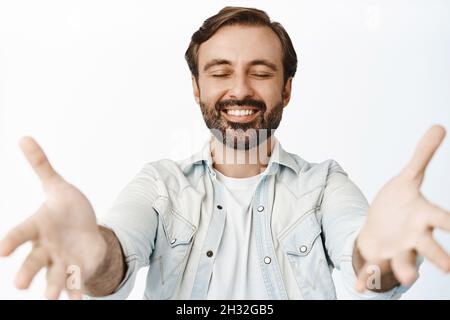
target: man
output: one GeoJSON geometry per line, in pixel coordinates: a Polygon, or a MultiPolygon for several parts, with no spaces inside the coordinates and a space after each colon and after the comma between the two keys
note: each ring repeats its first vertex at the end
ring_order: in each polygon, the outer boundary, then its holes
{"type": "Polygon", "coordinates": [[[137,271],[142,267],[150,265],[144,298],[154,299],[336,299],[331,269],[341,269],[345,289],[354,298],[396,298],[416,280],[421,257],[425,257],[446,272],[450,272],[450,257],[431,236],[434,228],[450,229],[450,214],[425,200],[419,190],[426,167],[446,134],[442,127],[434,126],[422,138],[410,163],[381,190],[370,207],[361,193],[335,161],[312,164],[284,150],[273,134],[281,120],[284,107],[288,105],[297,64],[297,57],[289,36],[281,25],[271,21],[263,11],[247,8],[227,7],[209,18],[193,36],[185,56],[192,74],[193,93],[212,135],[202,151],[183,161],[161,160],[147,164],[124,189],[100,225],[96,223],[94,210],[85,196],[54,171],[43,152],[32,138],[24,137],[19,145],[41,181],[48,198],[34,215],[8,233],[0,243],[0,255],[7,256],[23,243],[31,240],[33,248],[17,275],[15,282],[18,288],[27,288],[39,270],[47,268],[47,298],[58,298],[64,288],[73,299],[85,294],[93,297],[125,298],[132,289],[137,271]],[[65,287],[68,270],[79,270],[80,286],[65,287]]]}

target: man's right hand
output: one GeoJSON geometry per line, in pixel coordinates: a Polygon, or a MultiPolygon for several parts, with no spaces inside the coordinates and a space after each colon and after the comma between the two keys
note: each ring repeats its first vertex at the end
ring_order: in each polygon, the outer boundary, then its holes
{"type": "MultiPolygon", "coordinates": [[[[24,262],[16,276],[15,283],[17,287],[23,289],[28,288],[35,275],[43,268],[47,268],[47,285],[46,296],[50,299],[57,299],[61,292],[65,288],[68,268],[75,265],[80,272],[78,283],[82,284],[94,274],[104,260],[107,250],[107,244],[98,227],[94,211],[88,199],[74,186],[65,181],[52,167],[43,151],[31,137],[23,137],[20,142],[20,146],[28,161],[40,179],[47,198],[37,211],[23,222],[11,230],[0,242],[0,256],[8,256],[18,247],[28,241],[32,241],[32,250],[24,262]]],[[[82,288],[75,288],[75,290],[66,290],[71,298],[80,298],[82,288]]]]}

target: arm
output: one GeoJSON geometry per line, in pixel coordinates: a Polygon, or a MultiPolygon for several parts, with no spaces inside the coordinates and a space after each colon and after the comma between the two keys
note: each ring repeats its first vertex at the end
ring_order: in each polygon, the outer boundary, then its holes
{"type": "Polygon", "coordinates": [[[367,218],[367,213],[369,209],[369,204],[360,190],[351,180],[338,164],[334,162],[329,169],[326,186],[323,195],[320,208],[321,220],[327,254],[334,267],[340,271],[339,275],[342,280],[344,297],[354,299],[390,299],[397,296],[397,291],[390,290],[397,286],[392,283],[388,272],[383,275],[381,280],[382,286],[377,283],[373,290],[362,293],[355,290],[354,285],[356,281],[359,269],[364,261],[360,255],[356,245],[355,247],[356,240],[367,218]]]}
{"type": "Polygon", "coordinates": [[[84,293],[94,297],[106,296],[114,292],[123,279],[127,268],[123,251],[119,242],[113,231],[104,227],[100,226],[100,231],[107,245],[107,251],[104,259],[94,274],[84,282],[84,293]]]}

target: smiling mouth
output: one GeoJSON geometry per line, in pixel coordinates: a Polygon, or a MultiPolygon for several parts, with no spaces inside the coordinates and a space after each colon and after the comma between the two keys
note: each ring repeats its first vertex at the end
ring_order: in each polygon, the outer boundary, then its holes
{"type": "Polygon", "coordinates": [[[259,115],[260,111],[259,109],[253,108],[238,108],[240,109],[232,108],[226,108],[221,111],[221,113],[225,119],[232,122],[243,123],[247,123],[253,121],[259,115]]]}

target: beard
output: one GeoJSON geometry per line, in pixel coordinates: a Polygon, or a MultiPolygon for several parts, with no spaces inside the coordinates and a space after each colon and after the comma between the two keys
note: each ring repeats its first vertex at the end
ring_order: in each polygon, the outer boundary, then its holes
{"type": "Polygon", "coordinates": [[[201,110],[205,123],[217,140],[221,142],[229,148],[241,150],[249,150],[259,145],[270,137],[278,127],[282,118],[283,108],[282,99],[272,108],[268,112],[265,102],[258,100],[251,99],[237,100],[231,99],[217,102],[214,106],[208,105],[200,101],[201,110]],[[230,106],[249,106],[256,107],[260,111],[258,115],[253,121],[246,123],[242,123],[229,121],[223,117],[221,111],[230,106]]]}

